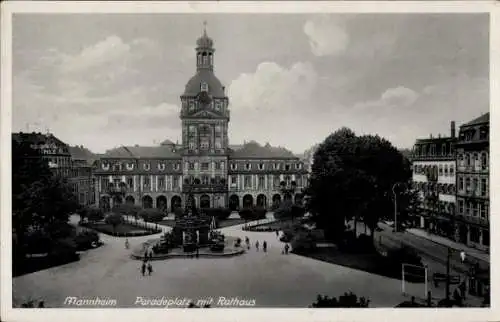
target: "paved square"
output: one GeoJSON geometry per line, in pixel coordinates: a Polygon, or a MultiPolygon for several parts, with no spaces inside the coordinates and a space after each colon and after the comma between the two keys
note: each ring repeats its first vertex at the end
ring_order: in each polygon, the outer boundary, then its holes
{"type": "MultiPolygon", "coordinates": [[[[221,230],[227,235],[243,237],[248,236],[253,244],[257,239],[262,243],[265,239],[269,245],[268,253],[253,249],[242,255],[228,258],[172,259],[153,262],[153,276],[142,276],[140,272],[141,262],[130,258],[130,250],[125,249],[123,239],[102,235],[105,246],[83,253],[80,261],[23,276],[13,279],[14,299],[18,301],[30,298],[44,300],[47,307],[64,307],[66,297],[74,296],[85,298],[97,297],[116,299],[118,307],[134,307],[137,296],[161,298],[188,298],[195,301],[206,298],[213,298],[212,307],[216,307],[218,297],[255,300],[255,307],[306,307],[313,303],[318,293],[336,297],[350,290],[359,296],[368,297],[371,301],[370,307],[392,307],[402,301],[400,281],[291,254],[281,255],[282,243],[278,241],[274,233],[265,233],[242,231],[240,226],[233,226],[221,230]]],[[[132,248],[153,237],[146,236],[129,239],[132,248]]],[[[424,294],[423,285],[407,285],[408,291],[417,294],[424,294]]]]}

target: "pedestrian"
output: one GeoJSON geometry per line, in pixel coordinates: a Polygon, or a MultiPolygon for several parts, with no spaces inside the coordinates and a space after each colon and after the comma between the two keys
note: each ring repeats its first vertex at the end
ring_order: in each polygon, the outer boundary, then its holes
{"type": "Polygon", "coordinates": [[[255,245],[257,252],[259,249],[259,241],[256,241],[255,245]]]}
{"type": "Polygon", "coordinates": [[[285,254],[288,254],[290,246],[287,244],[289,243],[285,244],[285,254]]]}
{"type": "Polygon", "coordinates": [[[149,262],[147,266],[148,274],[148,275],[152,275],[151,274],[153,270],[151,262],[149,262]]]}
{"type": "Polygon", "coordinates": [[[128,238],[126,238],[125,244],[125,248],[128,249],[129,249],[130,246],[128,238]]]}
{"type": "Polygon", "coordinates": [[[152,260],[153,256],[153,251],[154,250],[150,249],[149,256],[150,262],[152,260]]]}
{"type": "Polygon", "coordinates": [[[146,261],[143,261],[141,268],[142,275],[145,276],[146,268],[146,261]]]}
{"type": "Polygon", "coordinates": [[[464,250],[461,250],[460,255],[461,260],[462,264],[465,262],[465,255],[466,257],[465,252],[464,250]]]}
{"type": "Polygon", "coordinates": [[[277,238],[279,238],[279,232],[277,228],[275,231],[275,233],[277,238]]]}
{"type": "Polygon", "coordinates": [[[267,250],[267,243],[265,240],[263,243],[263,251],[266,252],[267,250]]]}

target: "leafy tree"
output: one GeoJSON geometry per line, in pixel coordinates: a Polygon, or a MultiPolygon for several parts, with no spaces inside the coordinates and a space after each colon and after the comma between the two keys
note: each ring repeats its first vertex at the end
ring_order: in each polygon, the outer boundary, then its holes
{"type": "Polygon", "coordinates": [[[104,219],[104,214],[101,208],[97,207],[87,207],[85,211],[85,215],[89,222],[94,223],[96,222],[104,219]]]}
{"type": "Polygon", "coordinates": [[[12,143],[12,224],[13,232],[16,238],[16,255],[24,256],[24,238],[28,230],[37,230],[47,233],[58,234],[57,226],[62,227],[61,225],[67,222],[70,214],[75,212],[80,208],[76,198],[63,178],[55,176],[49,168],[47,163],[42,157],[41,153],[31,147],[29,142],[19,142],[13,138],[12,143]]]}
{"type": "Polygon", "coordinates": [[[123,220],[123,218],[121,214],[115,213],[111,213],[107,215],[105,219],[105,222],[113,227],[113,232],[116,233],[116,227],[121,224],[122,224],[123,220]]]}
{"type": "Polygon", "coordinates": [[[124,216],[134,217],[136,224],[139,216],[140,211],[141,213],[141,208],[138,206],[131,204],[130,204],[124,203],[126,204],[120,204],[116,206],[113,208],[113,212],[118,213],[124,216]]]}
{"type": "Polygon", "coordinates": [[[139,216],[142,217],[145,222],[149,222],[156,223],[157,227],[157,223],[161,221],[165,215],[161,210],[153,208],[149,208],[151,209],[145,209],[140,212],[139,216]]]}
{"type": "Polygon", "coordinates": [[[316,151],[313,160],[310,188],[307,190],[311,197],[310,205],[313,215],[313,219],[319,228],[323,228],[330,238],[339,240],[344,232],[346,219],[354,219],[355,223],[361,218],[373,233],[381,215],[391,211],[391,187],[396,183],[408,181],[411,174],[409,163],[390,142],[378,136],[366,135],[357,137],[354,132],[346,128],[341,128],[326,138],[316,151]]]}
{"type": "Polygon", "coordinates": [[[366,308],[369,306],[370,300],[363,297],[358,298],[356,295],[351,292],[345,293],[337,298],[331,298],[327,296],[318,295],[316,301],[312,305],[313,308],[366,308]]]}

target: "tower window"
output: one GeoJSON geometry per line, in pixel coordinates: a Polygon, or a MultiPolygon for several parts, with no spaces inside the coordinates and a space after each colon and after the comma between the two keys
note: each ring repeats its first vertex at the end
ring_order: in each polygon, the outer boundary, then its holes
{"type": "Polygon", "coordinates": [[[208,84],[204,82],[202,82],[200,88],[201,86],[201,91],[203,92],[207,92],[208,90],[208,84]]]}

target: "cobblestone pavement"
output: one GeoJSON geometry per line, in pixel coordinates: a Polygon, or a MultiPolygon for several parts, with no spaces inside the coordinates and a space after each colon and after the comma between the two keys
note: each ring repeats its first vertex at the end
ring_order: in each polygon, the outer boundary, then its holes
{"type": "MultiPolygon", "coordinates": [[[[240,256],[228,258],[173,259],[153,262],[153,276],[142,276],[140,272],[140,261],[130,259],[130,250],[149,239],[161,236],[159,235],[129,238],[131,249],[127,250],[124,246],[124,239],[102,235],[104,246],[83,253],[80,261],[18,277],[13,279],[13,289],[14,297],[18,302],[28,299],[43,299],[47,307],[65,307],[64,302],[66,297],[73,296],[90,299],[96,297],[116,299],[119,307],[136,307],[135,302],[138,296],[146,297],[187,298],[194,300],[212,298],[212,307],[218,306],[219,297],[255,300],[255,307],[306,307],[311,304],[319,293],[336,297],[350,290],[359,296],[368,297],[371,301],[371,307],[392,307],[404,300],[401,294],[401,281],[384,277],[291,254],[285,255],[281,254],[282,244],[273,233],[243,231],[239,225],[220,229],[225,235],[243,238],[248,235],[253,245],[257,239],[261,243],[266,240],[269,246],[268,252],[258,251],[253,248],[240,256]]],[[[407,291],[411,294],[424,293],[423,284],[408,284],[407,291]]]]}

